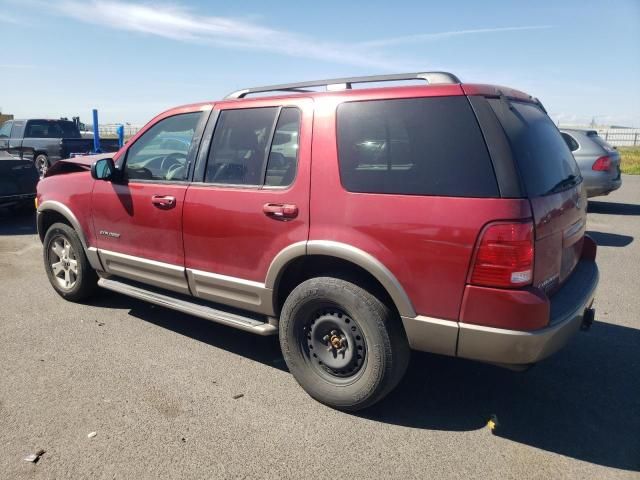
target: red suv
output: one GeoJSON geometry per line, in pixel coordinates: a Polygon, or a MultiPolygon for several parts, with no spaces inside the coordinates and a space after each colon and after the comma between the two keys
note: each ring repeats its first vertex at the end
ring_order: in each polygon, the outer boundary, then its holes
{"type": "Polygon", "coordinates": [[[84,157],[57,162],[38,186],[38,232],[44,244],[44,264],[52,286],[63,297],[74,302],[86,298],[98,286],[260,335],[279,334],[283,355],[293,376],[311,396],[332,407],[351,411],[370,406],[394,389],[405,371],[412,349],[520,368],[531,365],[561,348],[578,328],[588,328],[595,318],[592,304],[597,284],[596,245],[585,233],[587,200],[580,172],[564,140],[537,99],[509,88],[461,83],[454,75],[442,72],[337,79],[246,89],[219,101],[183,106],[158,115],[114,156],[84,157]],[[351,88],[373,81],[376,88],[351,88]],[[427,85],[406,85],[407,81],[426,81],[427,85]]]}

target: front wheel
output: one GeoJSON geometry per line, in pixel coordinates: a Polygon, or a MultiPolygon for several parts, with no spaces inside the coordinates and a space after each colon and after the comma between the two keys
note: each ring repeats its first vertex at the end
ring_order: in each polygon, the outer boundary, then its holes
{"type": "Polygon", "coordinates": [[[347,411],[357,411],[372,405],[388,394],[400,381],[407,367],[410,352],[405,333],[397,314],[371,293],[352,283],[337,278],[320,277],[303,282],[293,290],[285,302],[280,319],[280,343],[287,366],[297,381],[313,398],[331,407],[347,411]]]}
{"type": "Polygon", "coordinates": [[[74,229],[64,223],[55,223],[47,230],[43,244],[43,249],[44,264],[50,283],[59,295],[68,300],[76,302],[83,300],[91,295],[97,289],[97,275],[89,263],[80,240],[74,229]]]}

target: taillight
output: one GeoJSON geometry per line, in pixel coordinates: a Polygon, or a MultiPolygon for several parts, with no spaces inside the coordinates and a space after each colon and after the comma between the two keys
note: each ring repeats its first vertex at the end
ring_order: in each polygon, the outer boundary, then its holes
{"type": "Polygon", "coordinates": [[[592,166],[592,170],[597,171],[609,171],[611,167],[611,160],[609,156],[601,156],[596,160],[592,166]]]}
{"type": "Polygon", "coordinates": [[[516,288],[531,284],[533,276],[534,246],[533,231],[533,222],[525,222],[509,223],[503,222],[490,224],[484,230],[476,248],[474,265],[471,273],[470,282],[475,285],[508,288],[516,288]]]}

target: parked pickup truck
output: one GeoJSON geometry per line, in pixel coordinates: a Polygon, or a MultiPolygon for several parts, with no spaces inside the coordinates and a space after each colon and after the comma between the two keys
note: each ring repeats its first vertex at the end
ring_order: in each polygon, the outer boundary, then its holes
{"type": "MultiPolygon", "coordinates": [[[[72,121],[64,120],[29,119],[27,120],[11,120],[3,123],[0,127],[0,152],[4,151],[15,157],[33,162],[38,170],[40,178],[44,177],[49,167],[58,160],[81,154],[85,155],[91,153],[93,149],[93,139],[86,139],[82,137],[78,128],[72,121]]],[[[101,139],[101,148],[102,152],[116,152],[119,147],[117,139],[101,139]]]]}

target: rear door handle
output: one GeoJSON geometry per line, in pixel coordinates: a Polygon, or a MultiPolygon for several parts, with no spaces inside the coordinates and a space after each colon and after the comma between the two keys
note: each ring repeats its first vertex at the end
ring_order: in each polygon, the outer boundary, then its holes
{"type": "Polygon", "coordinates": [[[175,197],[171,196],[153,195],[151,199],[153,205],[160,208],[166,209],[173,208],[176,203],[175,197]]]}
{"type": "Polygon", "coordinates": [[[263,206],[263,211],[265,215],[271,218],[284,221],[293,219],[298,216],[298,206],[291,204],[280,204],[268,203],[263,206]]]}

